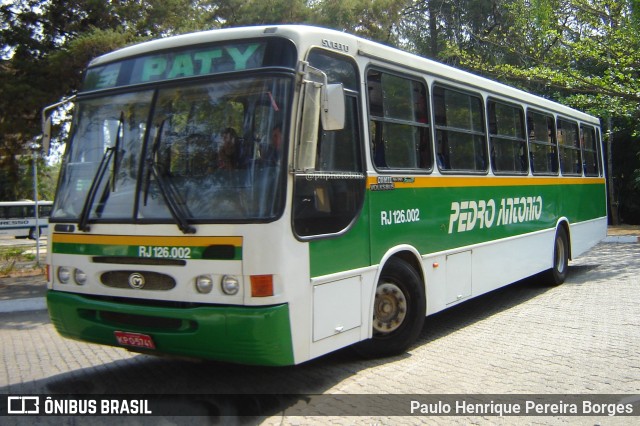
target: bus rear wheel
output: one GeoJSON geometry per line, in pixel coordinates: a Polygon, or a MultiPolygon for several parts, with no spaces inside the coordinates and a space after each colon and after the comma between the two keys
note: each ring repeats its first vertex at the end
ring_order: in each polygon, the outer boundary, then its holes
{"type": "Polygon", "coordinates": [[[395,355],[402,353],[414,342],[422,329],[425,319],[426,307],[424,287],[418,273],[406,262],[396,258],[391,258],[385,267],[380,277],[377,285],[374,303],[372,323],[373,331],[371,339],[356,344],[354,348],[359,354],[368,357],[381,357],[395,355]]]}
{"type": "Polygon", "coordinates": [[[554,242],[553,259],[553,266],[547,273],[547,280],[550,285],[556,286],[562,284],[566,279],[568,270],[569,246],[568,236],[565,228],[561,226],[557,230],[554,242]]]}

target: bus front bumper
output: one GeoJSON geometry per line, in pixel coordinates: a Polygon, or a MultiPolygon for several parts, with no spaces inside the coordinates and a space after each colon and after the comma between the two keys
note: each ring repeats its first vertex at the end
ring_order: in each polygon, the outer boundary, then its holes
{"type": "Polygon", "coordinates": [[[50,290],[47,294],[47,304],[52,323],[62,336],[83,341],[121,347],[146,353],[167,354],[225,361],[243,364],[268,365],[294,365],[288,304],[262,307],[226,306],[205,306],[182,308],[99,300],[77,294],[50,290]],[[150,338],[154,348],[130,347],[121,345],[116,337],[116,332],[141,334],[150,338]]]}

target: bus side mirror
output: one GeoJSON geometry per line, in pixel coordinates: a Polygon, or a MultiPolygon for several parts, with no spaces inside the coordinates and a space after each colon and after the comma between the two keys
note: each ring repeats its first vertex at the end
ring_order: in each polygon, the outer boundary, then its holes
{"type": "Polygon", "coordinates": [[[345,101],[343,85],[341,84],[328,84],[324,86],[323,95],[323,105],[321,117],[323,129],[327,131],[334,131],[344,129],[345,123],[345,101]]]}
{"type": "Polygon", "coordinates": [[[315,166],[317,154],[318,136],[321,112],[322,92],[323,85],[319,83],[311,81],[306,81],[303,86],[304,92],[302,103],[302,116],[297,153],[296,164],[296,170],[303,171],[315,170],[315,166]]]}
{"type": "Polygon", "coordinates": [[[51,136],[52,119],[50,115],[43,124],[42,133],[42,144],[43,150],[45,155],[49,155],[51,136]]]}
{"type": "Polygon", "coordinates": [[[47,116],[48,111],[49,111],[60,106],[74,101],[77,96],[73,95],[72,96],[64,98],[59,102],[50,105],[42,109],[41,113],[42,133],[42,145],[45,155],[49,155],[51,136],[52,120],[51,116],[47,116]]]}
{"type": "Polygon", "coordinates": [[[345,96],[342,84],[324,84],[307,80],[304,84],[304,92],[302,106],[302,118],[296,160],[296,170],[303,171],[315,171],[317,152],[319,126],[321,121],[323,130],[328,131],[342,130],[345,125],[345,96]]]}

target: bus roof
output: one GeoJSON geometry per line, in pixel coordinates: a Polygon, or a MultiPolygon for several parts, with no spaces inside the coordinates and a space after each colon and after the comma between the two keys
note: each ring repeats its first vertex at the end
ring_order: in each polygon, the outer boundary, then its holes
{"type": "Polygon", "coordinates": [[[314,46],[322,47],[351,55],[356,58],[365,57],[433,76],[444,83],[462,84],[487,93],[525,103],[531,106],[552,111],[587,122],[599,125],[599,120],[595,117],[571,108],[482,76],[404,51],[346,33],[320,27],[301,25],[270,25],[208,30],[149,41],[123,48],[96,58],[88,66],[96,66],[157,51],[176,49],[188,46],[217,42],[232,39],[246,39],[276,36],[287,38],[293,41],[302,52],[314,46]]]}

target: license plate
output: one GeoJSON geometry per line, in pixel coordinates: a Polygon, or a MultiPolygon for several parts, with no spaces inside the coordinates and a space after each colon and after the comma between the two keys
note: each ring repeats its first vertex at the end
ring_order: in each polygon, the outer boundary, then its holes
{"type": "Polygon", "coordinates": [[[118,344],[125,346],[137,347],[141,348],[152,349],[156,348],[151,336],[143,334],[119,331],[115,331],[114,334],[117,340],[118,344]]]}

